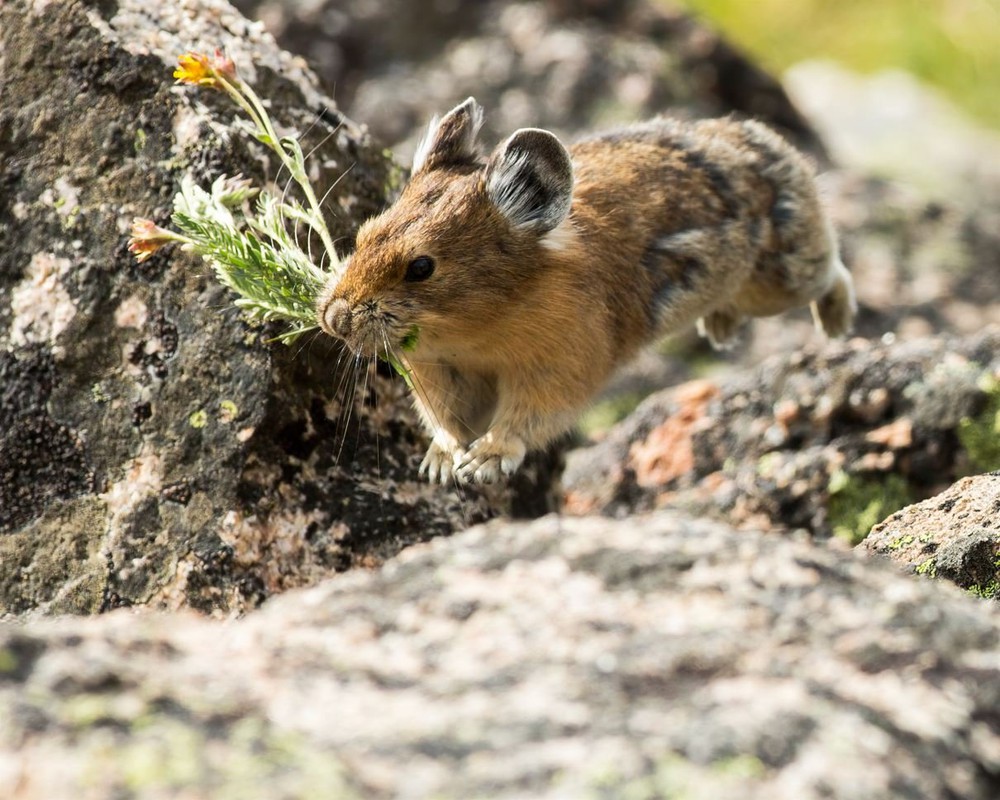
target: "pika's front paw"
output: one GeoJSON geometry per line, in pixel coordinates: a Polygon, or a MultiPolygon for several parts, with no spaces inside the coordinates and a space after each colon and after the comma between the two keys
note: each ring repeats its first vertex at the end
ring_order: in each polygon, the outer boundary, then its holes
{"type": "Polygon", "coordinates": [[[443,485],[447,484],[455,471],[458,462],[462,454],[461,448],[454,441],[441,441],[436,437],[431,443],[426,454],[419,467],[419,474],[426,477],[430,483],[439,483],[443,485]]]}
{"type": "Polygon", "coordinates": [[[469,449],[459,461],[455,469],[455,475],[464,480],[482,483],[491,483],[499,480],[501,475],[508,476],[512,475],[524,461],[526,447],[523,441],[516,436],[500,437],[490,431],[472,443],[469,449]]]}

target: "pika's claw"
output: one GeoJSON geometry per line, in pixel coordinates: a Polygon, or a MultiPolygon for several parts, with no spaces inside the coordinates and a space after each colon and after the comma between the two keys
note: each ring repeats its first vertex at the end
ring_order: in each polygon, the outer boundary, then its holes
{"type": "Polygon", "coordinates": [[[472,443],[469,449],[459,460],[455,469],[455,474],[459,479],[481,483],[492,483],[498,481],[502,475],[507,476],[513,475],[523,462],[526,452],[526,446],[520,438],[514,436],[502,438],[492,432],[488,432],[472,443]]]}
{"type": "Polygon", "coordinates": [[[426,477],[430,483],[448,484],[453,475],[462,452],[460,448],[443,444],[435,439],[430,445],[426,454],[419,467],[419,474],[426,477]]]}

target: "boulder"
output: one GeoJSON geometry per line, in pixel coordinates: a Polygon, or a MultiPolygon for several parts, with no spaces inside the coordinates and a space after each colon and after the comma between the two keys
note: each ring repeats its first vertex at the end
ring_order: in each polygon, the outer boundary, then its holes
{"type": "Polygon", "coordinates": [[[409,550],[373,574],[358,572],[274,599],[241,620],[224,623],[185,613],[166,615],[124,610],[93,618],[0,625],[0,797],[46,800],[54,797],[191,796],[387,798],[494,797],[709,797],[721,800],[891,800],[898,798],[992,800],[1000,787],[1000,623],[990,608],[943,584],[915,581],[884,565],[822,547],[806,538],[735,531],[724,524],[661,512],[625,520],[549,517],[523,524],[495,523],[409,550]]]}
{"type": "Polygon", "coordinates": [[[889,344],[861,339],[808,347],[799,352],[768,358],[758,368],[717,381],[704,379],[653,395],[600,442],[569,453],[564,481],[566,510],[571,513],[624,515],[639,510],[669,506],[743,525],[782,529],[801,528],[820,538],[836,534],[855,544],[877,523],[903,507],[941,491],[963,475],[1000,468],[995,428],[1000,399],[1000,329],[991,327],[974,336],[926,338],[889,344]]]}
{"type": "Polygon", "coordinates": [[[407,544],[452,531],[505,509],[543,507],[548,472],[536,473],[537,485],[493,494],[434,490],[415,478],[424,443],[402,384],[383,365],[358,365],[322,336],[287,347],[270,341],[280,329],[247,325],[202,262],[175,249],[137,265],[125,245],[134,215],[168,221],[171,201],[184,174],[206,184],[222,173],[287,183],[268,153],[238,126],[236,108],[223,94],[172,85],[171,70],[181,52],[224,47],[243,75],[270,102],[276,122],[312,148],[319,193],[338,182],[328,201],[333,234],[347,247],[358,223],[381,208],[400,180],[400,170],[361,128],[338,112],[300,60],[280,50],[269,35],[221,0],[186,5],[122,2],[37,3],[13,0],[0,5],[0,177],[0,614],[32,610],[90,613],[123,605],[182,606],[227,613],[253,607],[269,594],[359,565],[376,563],[407,544]]]}
{"type": "Polygon", "coordinates": [[[430,117],[448,110],[469,95],[475,95],[486,111],[483,139],[491,146],[519,127],[544,127],[570,138],[597,127],[624,123],[666,112],[714,117],[734,111],[767,120],[819,157],[824,151],[819,139],[791,103],[779,83],[710,28],[670,4],[645,0],[453,0],[415,3],[404,0],[327,0],[306,4],[282,0],[236,0],[250,18],[260,18],[283,46],[306,57],[351,115],[368,123],[375,135],[401,153],[411,154],[430,117]]]}
{"type": "Polygon", "coordinates": [[[995,600],[1000,599],[1000,471],[964,478],[944,492],[920,503],[904,508],[875,526],[859,547],[867,552],[886,556],[912,574],[950,580],[976,596],[995,600]]]}

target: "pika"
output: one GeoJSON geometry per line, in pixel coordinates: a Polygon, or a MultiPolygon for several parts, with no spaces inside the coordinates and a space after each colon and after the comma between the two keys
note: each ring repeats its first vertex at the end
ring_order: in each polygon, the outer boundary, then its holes
{"type": "Polygon", "coordinates": [[[718,348],[728,344],[745,318],[771,315],[810,303],[817,326],[833,337],[849,331],[856,309],[853,282],[840,258],[834,230],[819,201],[811,162],[760,122],[716,119],[687,123],[664,117],[591,136],[567,148],[552,133],[539,129],[518,129],[485,158],[476,143],[483,109],[471,97],[432,123],[415,156],[411,178],[395,204],[359,228],[354,252],[341,275],[325,286],[318,303],[319,326],[360,355],[402,357],[410,371],[415,403],[432,440],[419,470],[433,481],[494,481],[517,470],[528,451],[542,448],[571,428],[580,412],[616,369],[648,342],[692,324],[718,348]],[[398,351],[418,331],[412,352],[398,351]]]}

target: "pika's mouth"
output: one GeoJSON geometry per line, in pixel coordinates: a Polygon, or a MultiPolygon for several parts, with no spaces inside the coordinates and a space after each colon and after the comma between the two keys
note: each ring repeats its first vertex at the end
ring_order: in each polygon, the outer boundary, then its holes
{"type": "Polygon", "coordinates": [[[355,354],[365,357],[387,357],[394,350],[412,351],[416,346],[419,329],[416,325],[405,325],[393,314],[382,311],[375,302],[362,303],[352,308],[345,299],[333,299],[322,308],[318,316],[321,329],[326,333],[343,341],[355,354]]]}

